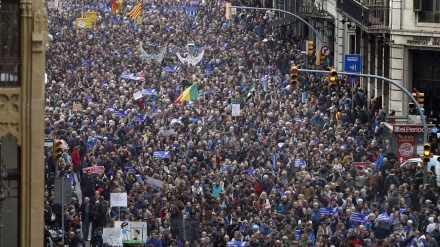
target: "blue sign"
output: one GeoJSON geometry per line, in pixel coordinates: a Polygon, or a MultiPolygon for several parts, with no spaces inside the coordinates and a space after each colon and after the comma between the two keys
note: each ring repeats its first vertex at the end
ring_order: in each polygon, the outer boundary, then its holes
{"type": "Polygon", "coordinates": [[[157,95],[157,93],[155,89],[151,89],[152,88],[148,89],[143,89],[142,91],[142,95],[147,96],[153,95],[157,95]]]}
{"type": "Polygon", "coordinates": [[[153,157],[156,158],[169,158],[170,156],[170,152],[168,151],[154,151],[153,153],[153,157]]]}
{"type": "Polygon", "coordinates": [[[359,213],[354,212],[356,213],[352,213],[351,220],[351,221],[356,222],[365,223],[367,221],[368,217],[368,215],[359,213]]]}
{"type": "Polygon", "coordinates": [[[319,210],[319,214],[326,216],[331,216],[338,215],[338,209],[336,206],[335,208],[329,207],[321,207],[319,210]]]}
{"type": "Polygon", "coordinates": [[[348,72],[359,73],[361,72],[361,65],[362,59],[360,54],[345,54],[344,57],[344,72],[348,72]]]}
{"type": "Polygon", "coordinates": [[[117,117],[122,117],[127,116],[127,112],[123,110],[116,110],[115,112],[114,110],[114,115],[117,117]]]}
{"type": "Polygon", "coordinates": [[[381,214],[377,217],[377,221],[385,221],[390,219],[389,214],[388,216],[387,212],[385,212],[381,214]]]}
{"type": "Polygon", "coordinates": [[[294,163],[294,167],[296,167],[305,166],[306,164],[305,160],[303,159],[295,159],[294,163]]]}
{"type": "Polygon", "coordinates": [[[247,242],[234,241],[231,241],[227,242],[227,247],[245,247],[249,246],[247,244],[247,242]]]}
{"type": "Polygon", "coordinates": [[[108,107],[107,105],[105,109],[108,110],[114,110],[114,107],[110,105],[108,105],[108,107]]]}
{"type": "Polygon", "coordinates": [[[141,115],[138,115],[134,116],[134,117],[133,121],[136,122],[141,122],[145,121],[145,116],[141,115]]]}
{"type": "Polygon", "coordinates": [[[295,230],[294,235],[295,233],[295,239],[300,239],[301,237],[301,230],[295,230]]]}

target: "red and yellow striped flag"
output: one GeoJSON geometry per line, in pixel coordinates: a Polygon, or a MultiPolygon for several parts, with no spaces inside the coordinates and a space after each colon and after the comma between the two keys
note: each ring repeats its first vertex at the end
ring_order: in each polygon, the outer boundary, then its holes
{"type": "Polygon", "coordinates": [[[142,15],[142,0],[140,0],[138,4],[128,13],[128,17],[133,18],[133,19],[137,17],[142,15]]]}
{"type": "Polygon", "coordinates": [[[117,0],[112,0],[112,10],[113,14],[117,14],[119,11],[118,4],[117,0]]]}

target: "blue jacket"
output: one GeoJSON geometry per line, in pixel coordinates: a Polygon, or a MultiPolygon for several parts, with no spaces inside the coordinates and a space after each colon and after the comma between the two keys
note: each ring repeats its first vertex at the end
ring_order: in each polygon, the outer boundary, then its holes
{"type": "Polygon", "coordinates": [[[146,241],[146,245],[150,245],[150,244],[155,246],[156,247],[162,247],[162,243],[160,239],[156,238],[154,239],[150,238],[146,241]]]}

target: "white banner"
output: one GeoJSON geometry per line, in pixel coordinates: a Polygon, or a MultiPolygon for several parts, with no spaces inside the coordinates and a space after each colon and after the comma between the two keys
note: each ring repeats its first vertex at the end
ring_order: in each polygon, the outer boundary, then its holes
{"type": "Polygon", "coordinates": [[[204,54],[204,50],[196,57],[193,56],[188,54],[186,58],[180,57],[182,56],[178,53],[176,53],[177,56],[180,61],[184,64],[188,64],[194,66],[198,64],[202,59],[204,54]]]}
{"type": "Polygon", "coordinates": [[[110,196],[110,206],[113,207],[127,207],[127,193],[111,193],[110,196]]]}
{"type": "Polygon", "coordinates": [[[115,228],[120,228],[122,231],[122,242],[124,243],[137,244],[145,244],[147,240],[147,223],[145,222],[129,221],[116,221],[115,224],[115,228]]]}

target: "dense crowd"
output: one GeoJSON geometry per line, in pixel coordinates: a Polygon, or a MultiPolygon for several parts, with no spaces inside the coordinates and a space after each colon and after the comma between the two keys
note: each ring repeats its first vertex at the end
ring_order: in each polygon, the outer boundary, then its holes
{"type": "MultiPolygon", "coordinates": [[[[337,87],[329,89],[325,77],[311,73],[300,73],[298,85],[289,85],[289,68],[292,63],[302,67],[322,69],[314,65],[313,55],[307,60],[299,49],[300,42],[307,38],[304,34],[294,33],[289,26],[271,28],[270,23],[278,18],[270,11],[242,11],[227,21],[222,3],[207,0],[202,4],[192,2],[160,1],[144,3],[142,24],[125,16],[137,2],[128,0],[117,15],[111,12],[110,4],[84,1],[84,11],[96,11],[99,17],[91,29],[75,29],[75,19],[81,16],[82,7],[65,1],[61,10],[49,9],[49,27],[54,39],[47,53],[46,115],[45,124],[47,137],[64,140],[68,145],[57,171],[50,146],[46,151],[45,230],[61,227],[61,218],[65,217],[66,245],[71,246],[103,246],[102,231],[119,220],[148,222],[148,246],[227,246],[231,241],[249,246],[424,246],[435,247],[440,239],[437,185],[435,177],[423,185],[423,171],[419,165],[403,171],[383,136],[383,124],[386,114],[381,108],[380,99],[373,98],[357,81],[354,85],[340,77],[337,87]],[[170,220],[183,219],[200,219],[199,236],[194,242],[178,239],[170,232],[170,220]],[[74,192],[72,203],[63,207],[54,203],[54,177],[71,177],[73,186],[80,185],[81,191],[74,192]],[[186,44],[194,43],[198,55],[204,49],[204,57],[196,66],[182,64],[176,55],[187,53],[186,44]],[[128,206],[120,211],[109,206],[110,193],[128,192],[128,206]],[[176,98],[194,82],[198,85],[199,99],[175,104],[176,98]],[[166,47],[163,60],[142,60],[139,43],[148,54],[158,54],[166,47]],[[241,116],[232,116],[231,99],[241,99],[241,116]],[[104,174],[89,171],[84,174],[82,168],[104,166],[104,174]],[[197,12],[188,13],[176,6],[198,6],[197,12]],[[169,157],[159,158],[152,155],[156,151],[170,151],[169,157]],[[149,177],[165,182],[159,187],[146,182],[149,177]],[[369,162],[363,170],[352,166],[353,162],[369,162]],[[146,92],[140,100],[133,98],[135,92],[146,92]],[[129,78],[122,76],[123,72],[137,75],[129,78]],[[366,219],[357,219],[358,215],[366,215],[366,219]],[[256,91],[249,91],[253,84],[256,91]]],[[[259,1],[246,1],[246,6],[260,6],[259,1]]]]}

